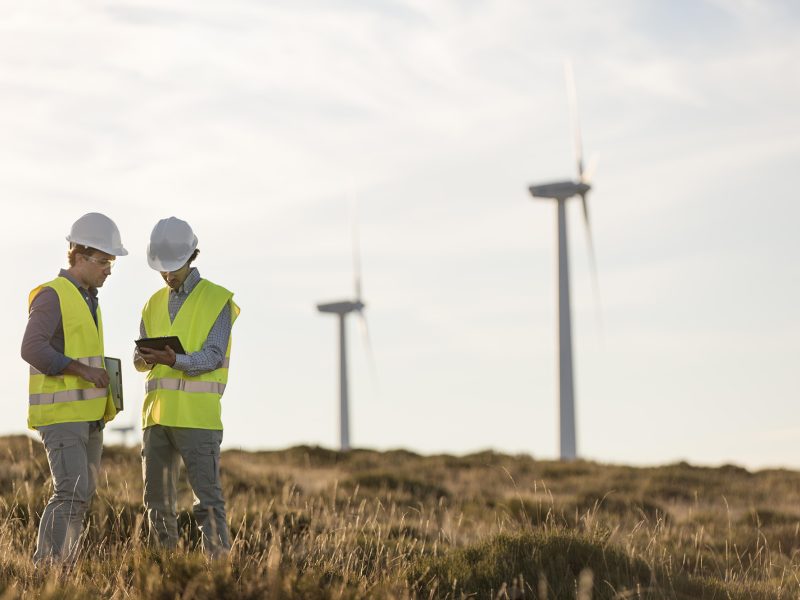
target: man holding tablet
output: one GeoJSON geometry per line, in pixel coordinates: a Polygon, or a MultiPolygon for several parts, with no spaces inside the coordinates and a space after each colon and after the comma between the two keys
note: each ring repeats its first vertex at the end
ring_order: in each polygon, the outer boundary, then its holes
{"type": "Polygon", "coordinates": [[[161,545],[169,549],[177,548],[177,482],[179,459],[183,460],[195,498],[193,509],[202,537],[203,549],[212,556],[222,555],[231,548],[219,472],[220,445],[222,440],[221,399],[227,381],[231,344],[231,329],[240,311],[231,292],[200,277],[198,270],[191,266],[198,254],[197,239],[188,223],[175,217],[159,220],[152,232],[146,255],[150,267],[159,272],[167,285],[152,295],[143,310],[134,364],[138,371],[147,371],[146,394],[143,405],[143,450],[144,502],[151,531],[161,545]],[[174,349],[167,340],[152,339],[176,336],[182,347],[174,349]]]}

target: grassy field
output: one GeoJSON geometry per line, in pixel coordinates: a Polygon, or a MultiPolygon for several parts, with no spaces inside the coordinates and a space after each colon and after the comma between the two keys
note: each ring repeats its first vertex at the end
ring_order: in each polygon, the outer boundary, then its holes
{"type": "Polygon", "coordinates": [[[344,454],[310,446],[258,453],[224,452],[222,474],[234,544],[230,559],[210,563],[196,550],[198,535],[190,513],[191,491],[182,487],[180,518],[184,549],[171,556],[148,547],[141,503],[141,470],[138,449],[105,447],[101,477],[80,559],[73,569],[34,569],[31,562],[39,516],[50,493],[48,468],[42,445],[24,436],[0,438],[0,598],[101,598],[161,599],[218,598],[519,598],[542,599],[680,598],[784,599],[800,597],[800,474],[789,471],[749,472],[738,467],[703,468],[681,463],[655,468],[637,468],[580,462],[562,464],[488,452],[461,457],[355,450],[344,454]]]}

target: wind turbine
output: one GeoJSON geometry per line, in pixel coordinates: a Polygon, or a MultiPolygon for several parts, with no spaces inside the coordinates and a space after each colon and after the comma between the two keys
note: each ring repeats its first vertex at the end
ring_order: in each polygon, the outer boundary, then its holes
{"type": "Polygon", "coordinates": [[[566,200],[577,196],[581,199],[586,227],[595,294],[597,294],[597,272],[593,246],[587,201],[588,194],[591,189],[589,173],[584,172],[581,135],[578,119],[575,86],[571,64],[565,63],[565,72],[573,129],[578,179],[529,186],[529,191],[533,197],[551,199],[557,201],[558,261],[558,318],[559,409],[560,433],[559,439],[561,460],[573,460],[577,458],[577,446],[575,418],[575,403],[573,379],[571,314],[566,213],[566,200]]]}
{"type": "Polygon", "coordinates": [[[132,424],[128,424],[130,425],[111,427],[110,431],[120,434],[122,441],[122,445],[126,447],[128,446],[127,442],[129,434],[132,434],[135,430],[135,426],[132,424]]]}
{"type": "Polygon", "coordinates": [[[374,371],[374,362],[364,309],[366,305],[362,300],[361,277],[361,267],[357,226],[356,205],[354,199],[351,203],[351,221],[353,252],[354,298],[345,300],[317,304],[318,311],[338,315],[339,325],[339,414],[340,436],[340,450],[345,451],[350,449],[349,391],[348,384],[346,331],[346,315],[355,312],[359,316],[366,349],[374,371]]]}

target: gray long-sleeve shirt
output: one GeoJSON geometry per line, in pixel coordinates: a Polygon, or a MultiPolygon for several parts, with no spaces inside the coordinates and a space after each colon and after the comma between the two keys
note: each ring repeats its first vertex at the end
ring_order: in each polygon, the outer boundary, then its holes
{"type": "MultiPolygon", "coordinates": [[[[21,357],[28,363],[46,375],[59,375],[74,358],[64,355],[65,346],[64,334],[60,302],[57,292],[52,287],[44,287],[36,296],[30,305],[28,321],[21,345],[21,357]]],[[[98,301],[96,288],[84,288],[64,269],[60,269],[59,276],[65,278],[75,285],[88,304],[96,324],[98,301]]]]}
{"type": "MultiPolygon", "coordinates": [[[[172,368],[183,371],[189,376],[195,376],[219,368],[224,361],[232,327],[230,303],[226,303],[220,312],[200,350],[186,354],[177,354],[175,363],[172,368]]],[[[171,289],[169,293],[168,306],[170,321],[173,321],[194,287],[202,280],[197,268],[192,268],[182,286],[177,291],[171,289]]],[[[152,369],[153,365],[147,364],[136,349],[134,353],[134,366],[139,371],[146,371],[152,369]]],[[[140,321],[140,336],[146,338],[147,334],[143,321],[140,321]]]]}

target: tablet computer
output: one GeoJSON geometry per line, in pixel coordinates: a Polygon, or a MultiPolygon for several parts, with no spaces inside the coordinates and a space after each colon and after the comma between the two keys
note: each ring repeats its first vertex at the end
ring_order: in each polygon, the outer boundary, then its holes
{"type": "Polygon", "coordinates": [[[115,407],[118,413],[124,409],[123,390],[121,374],[121,363],[120,359],[109,357],[104,357],[105,368],[109,376],[109,386],[115,407]]]}
{"type": "Polygon", "coordinates": [[[164,350],[168,344],[176,354],[186,354],[186,353],[178,337],[176,336],[167,336],[163,337],[142,338],[134,341],[138,348],[148,348],[158,350],[164,350]]]}

